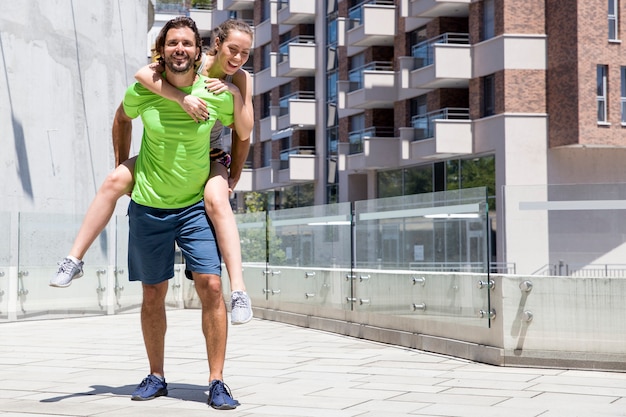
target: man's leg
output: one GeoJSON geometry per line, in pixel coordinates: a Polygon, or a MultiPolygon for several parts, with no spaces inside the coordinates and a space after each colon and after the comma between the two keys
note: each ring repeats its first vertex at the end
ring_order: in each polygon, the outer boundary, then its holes
{"type": "Polygon", "coordinates": [[[223,373],[226,349],[227,331],[227,314],[222,292],[220,276],[211,274],[201,274],[193,272],[193,276],[196,290],[201,301],[202,311],[202,327],[205,338],[209,369],[209,396],[208,403],[212,408],[224,410],[234,409],[241,404],[234,400],[228,388],[223,382],[223,373]]]}
{"type": "Polygon", "coordinates": [[[206,274],[200,274],[193,272],[193,276],[197,293],[201,302],[202,312],[202,327],[206,342],[206,347],[210,374],[209,377],[209,383],[213,380],[222,380],[225,359],[227,335],[227,314],[222,292],[221,279],[218,275],[206,274]]]}
{"type": "Polygon", "coordinates": [[[168,280],[155,285],[142,284],[143,288],[143,300],[141,310],[141,323],[144,342],[150,366],[150,373],[157,376],[164,377],[164,350],[166,327],[165,297],[168,290],[168,280]]]}
{"type": "Polygon", "coordinates": [[[139,385],[131,395],[131,400],[142,401],[149,400],[168,394],[167,386],[164,376],[164,344],[166,329],[165,297],[168,289],[168,281],[153,285],[143,284],[143,299],[141,311],[141,323],[144,343],[149,362],[150,369],[150,373],[139,385]]]}

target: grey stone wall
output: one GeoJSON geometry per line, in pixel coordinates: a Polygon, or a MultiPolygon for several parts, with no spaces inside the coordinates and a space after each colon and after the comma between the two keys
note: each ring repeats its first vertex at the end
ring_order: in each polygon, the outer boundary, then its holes
{"type": "MultiPolygon", "coordinates": [[[[111,124],[126,87],[133,82],[135,71],[147,62],[146,45],[151,15],[149,0],[26,0],[16,1],[0,0],[2,12],[0,18],[0,212],[44,212],[82,215],[108,172],[115,166],[111,142],[111,124]]],[[[134,127],[133,154],[139,150],[141,127],[140,123],[134,127]]]]}

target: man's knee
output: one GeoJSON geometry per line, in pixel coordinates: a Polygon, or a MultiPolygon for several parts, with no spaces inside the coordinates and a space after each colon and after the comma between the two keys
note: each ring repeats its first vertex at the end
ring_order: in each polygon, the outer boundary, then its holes
{"type": "Polygon", "coordinates": [[[164,302],[167,291],[167,282],[155,285],[151,285],[143,284],[143,302],[154,305],[164,302]]]}
{"type": "Polygon", "coordinates": [[[209,274],[200,274],[194,272],[193,274],[195,285],[198,291],[203,293],[204,296],[211,298],[222,298],[222,292],[221,277],[217,275],[209,274]]]}

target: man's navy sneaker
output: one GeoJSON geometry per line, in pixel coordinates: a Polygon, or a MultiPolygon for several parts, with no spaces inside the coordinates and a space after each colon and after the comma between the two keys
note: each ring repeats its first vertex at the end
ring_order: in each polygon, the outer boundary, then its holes
{"type": "Polygon", "coordinates": [[[135,400],[140,401],[150,400],[160,396],[166,396],[168,393],[167,386],[166,382],[151,374],[150,374],[142,381],[131,395],[131,400],[135,400]]]}
{"type": "Polygon", "coordinates": [[[207,391],[209,397],[208,401],[208,405],[215,409],[223,410],[227,410],[234,409],[241,404],[238,401],[233,399],[229,389],[222,381],[218,380],[214,380],[210,382],[208,393],[207,391]]]}

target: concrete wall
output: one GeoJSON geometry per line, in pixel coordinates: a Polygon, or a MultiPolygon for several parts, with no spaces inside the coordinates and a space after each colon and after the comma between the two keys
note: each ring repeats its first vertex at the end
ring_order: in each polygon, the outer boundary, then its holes
{"type": "MultiPolygon", "coordinates": [[[[146,62],[146,37],[149,27],[149,0],[23,0],[3,3],[0,19],[0,141],[2,148],[0,155],[0,212],[41,212],[75,214],[83,214],[99,186],[114,164],[111,142],[111,126],[114,114],[128,85],[134,81],[134,72],[146,62]]],[[[133,153],[138,152],[141,127],[140,123],[134,127],[133,153]]]]}

